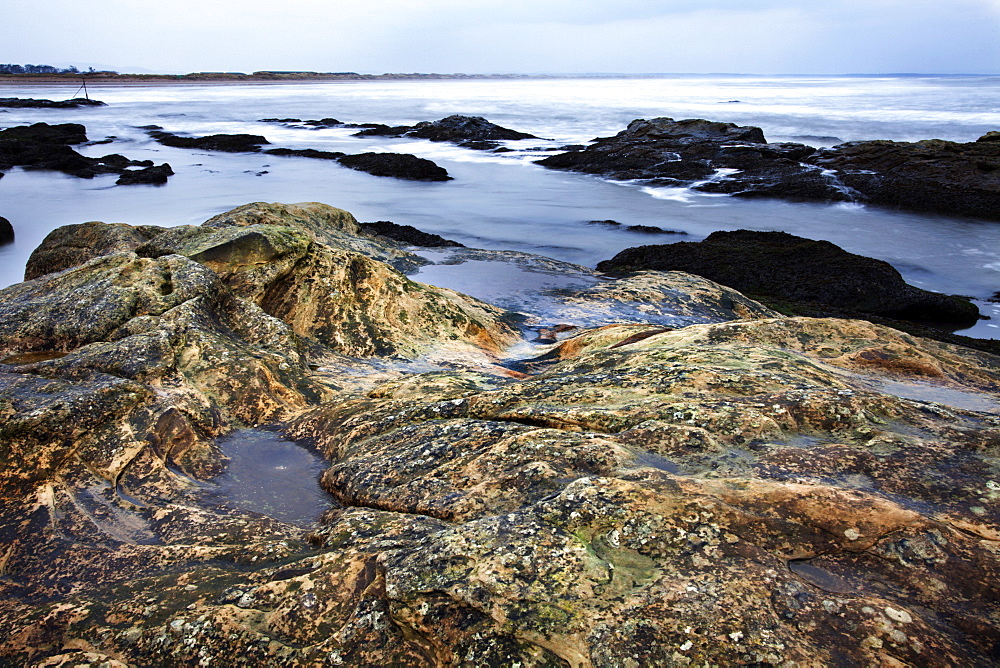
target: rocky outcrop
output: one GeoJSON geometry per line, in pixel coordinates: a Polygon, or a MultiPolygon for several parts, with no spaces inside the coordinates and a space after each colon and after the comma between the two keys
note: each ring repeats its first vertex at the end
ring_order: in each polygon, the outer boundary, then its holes
{"type": "Polygon", "coordinates": [[[227,152],[259,152],[262,145],[271,143],[264,137],[259,135],[243,134],[219,134],[200,137],[187,137],[178,135],[158,129],[147,130],[147,134],[160,144],[177,148],[209,150],[227,152]]]}
{"type": "Polygon", "coordinates": [[[401,225],[388,221],[378,221],[371,223],[361,223],[360,227],[364,232],[404,243],[410,245],[424,247],[464,247],[463,244],[444,238],[436,234],[424,232],[410,225],[401,225]]]}
{"type": "Polygon", "coordinates": [[[615,137],[595,139],[592,145],[543,158],[537,162],[547,167],[603,175],[616,179],[645,179],[660,185],[689,186],[696,190],[745,197],[773,197],[797,201],[851,201],[913,210],[998,219],[1000,208],[1000,145],[985,136],[976,142],[962,143],[934,140],[911,143],[884,141],[853,142],[819,150],[795,143],[767,143],[760,128],[694,119],[678,121],[669,118],[637,119],[615,137]]]}
{"type": "Polygon", "coordinates": [[[451,357],[432,367],[426,352],[436,346],[496,349],[515,340],[495,309],[454,293],[410,282],[387,265],[345,247],[357,224],[346,211],[312,204],[248,204],[195,227],[169,228],[141,243],[109,225],[66,232],[121,238],[114,251],[0,291],[0,537],[0,658],[17,666],[115,662],[125,665],[473,665],[578,666],[663,665],[992,665],[1000,638],[997,545],[1000,541],[995,474],[1000,433],[1000,359],[861,321],[781,317],[742,295],[692,275],[648,272],[564,294],[597,310],[630,298],[652,320],[587,329],[546,349],[550,362],[517,374],[451,357]],[[338,500],[312,531],[213,501],[211,479],[226,461],[211,436],[242,425],[283,419],[285,432],[329,458],[321,484],[338,500]],[[368,377],[348,354],[418,354],[388,376],[392,358],[373,359],[368,377]],[[665,328],[675,307],[700,316],[741,320],[665,328]]]}
{"type": "Polygon", "coordinates": [[[389,136],[396,137],[405,136],[443,142],[452,142],[464,147],[480,150],[496,149],[502,140],[538,139],[533,135],[513,130],[494,124],[482,117],[474,116],[453,115],[433,122],[425,121],[412,126],[392,126],[373,124],[357,133],[356,136],[389,136]]]}
{"type": "Polygon", "coordinates": [[[101,174],[122,174],[119,184],[128,184],[140,174],[145,178],[165,178],[173,173],[166,164],[154,168],[152,161],[135,161],[117,154],[106,155],[100,158],[89,158],[78,153],[69,146],[88,142],[84,125],[72,124],[49,125],[42,122],[29,126],[21,126],[0,130],[0,172],[15,166],[22,166],[26,169],[59,171],[73,176],[89,179],[101,174]],[[130,170],[135,167],[142,168],[138,170],[130,170]]]}
{"type": "Polygon", "coordinates": [[[897,270],[886,262],[849,253],[829,242],[806,239],[782,232],[763,232],[739,230],[732,232],[714,232],[701,242],[690,242],[629,248],[598,264],[598,270],[608,272],[626,272],[640,270],[682,271],[703,276],[748,294],[772,300],[818,304],[830,307],[843,314],[867,314],[921,322],[946,323],[969,327],[978,320],[979,309],[966,299],[927,291],[906,284],[897,270]]]}
{"type": "Polygon", "coordinates": [[[385,153],[369,153],[346,155],[338,159],[343,166],[377,176],[395,177],[407,180],[426,181],[445,181],[453,179],[448,174],[447,170],[439,166],[432,161],[407,154],[385,153]]]}
{"type": "Polygon", "coordinates": [[[62,226],[49,233],[38,247],[30,255],[26,265],[25,281],[81,265],[95,258],[117,252],[131,251],[155,236],[164,232],[166,228],[151,226],[133,226],[125,224],[111,224],[96,221],[79,224],[62,226]]]}
{"type": "Polygon", "coordinates": [[[995,219],[1000,219],[1000,144],[988,134],[974,142],[962,143],[938,140],[929,140],[910,143],[885,141],[852,142],[821,151],[809,161],[826,170],[834,170],[844,185],[860,193],[864,202],[889,207],[995,219]]]}
{"type": "Polygon", "coordinates": [[[56,100],[25,98],[0,98],[0,108],[77,108],[87,106],[108,106],[103,102],[86,98],[76,98],[65,100],[56,100]]]}
{"type": "Polygon", "coordinates": [[[15,233],[10,221],[3,217],[0,217],[0,245],[14,242],[15,237],[15,233]]]}

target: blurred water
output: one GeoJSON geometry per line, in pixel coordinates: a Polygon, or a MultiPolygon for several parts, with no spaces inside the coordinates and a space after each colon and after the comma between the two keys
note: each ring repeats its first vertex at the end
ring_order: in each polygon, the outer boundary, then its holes
{"type": "MultiPolygon", "coordinates": [[[[655,78],[389,82],[143,86],[139,85],[90,86],[90,94],[110,106],[75,110],[8,110],[0,115],[0,128],[41,121],[84,123],[92,140],[115,136],[114,143],[80,149],[93,157],[116,152],[132,158],[169,162],[177,173],[165,186],[114,187],[114,175],[84,180],[52,173],[13,170],[0,180],[0,213],[14,224],[18,241],[0,248],[0,287],[20,281],[28,254],[55,226],[92,220],[162,225],[197,224],[219,212],[252,201],[320,201],[349,210],[363,221],[390,220],[446,236],[473,247],[527,251],[592,267],[627,246],[700,239],[715,230],[779,230],[836,243],[850,251],[888,260],[912,283],[930,289],[985,298],[1000,289],[1000,223],[897,212],[857,206],[754,201],[610,182],[591,176],[546,170],[530,163],[549,149],[616,133],[635,117],[699,117],[761,126],[769,140],[795,140],[822,146],[838,140],[940,138],[967,142],[1000,127],[1000,77],[684,77],[655,78]],[[304,158],[188,151],[155,144],[137,127],[150,124],[193,135],[244,132],[264,135],[276,146],[327,150],[406,152],[435,160],[456,178],[448,183],[414,183],[353,172],[334,163],[304,158]],[[347,122],[410,124],[455,113],[482,115],[499,124],[546,138],[508,143],[513,148],[539,150],[502,154],[484,153],[422,140],[352,137],[348,129],[305,130],[258,122],[263,117],[334,118],[347,122]],[[643,235],[586,223],[606,219],[687,232],[688,237],[643,235]]],[[[18,87],[0,84],[0,97],[68,98],[77,90],[75,85],[18,87]]],[[[994,317],[968,334],[1000,337],[1000,305],[979,302],[994,317]]]]}

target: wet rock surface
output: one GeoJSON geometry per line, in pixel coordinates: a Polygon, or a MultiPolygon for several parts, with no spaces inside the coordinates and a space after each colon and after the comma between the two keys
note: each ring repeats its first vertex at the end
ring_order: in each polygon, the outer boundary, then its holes
{"type": "Polygon", "coordinates": [[[640,270],[682,271],[703,276],[745,293],[766,298],[823,305],[837,309],[844,315],[873,314],[904,320],[972,326],[980,314],[975,305],[963,298],[925,291],[905,283],[897,270],[885,262],[850,253],[829,242],[812,240],[782,232],[739,230],[731,232],[714,232],[701,242],[690,242],[629,248],[598,264],[598,270],[608,272],[624,272],[640,270]]]}
{"type": "Polygon", "coordinates": [[[446,665],[602,666],[640,665],[993,665],[1000,642],[1000,479],[1000,358],[861,321],[783,317],[729,289],[688,274],[651,272],[564,290],[556,296],[597,311],[628,301],[648,320],[590,328],[561,327],[557,344],[533,347],[547,362],[514,374],[494,363],[516,337],[501,311],[456,293],[414,282],[357,248],[379,249],[348,213],[325,205],[256,203],[217,216],[203,225],[136,232],[92,222],[46,241],[51,271],[0,292],[0,536],[0,657],[15,665],[446,665]],[[212,484],[227,467],[217,436],[269,422],[328,459],[320,484],[337,502],[310,531],[246,507],[212,504],[212,484]],[[77,253],[84,239],[102,240],[109,252],[77,253]],[[684,310],[703,324],[664,326],[684,310]]]}
{"type": "Polygon", "coordinates": [[[144,182],[138,179],[163,178],[172,174],[169,165],[154,167],[152,161],[134,161],[118,154],[107,155],[100,158],[89,158],[78,153],[70,146],[88,142],[84,125],[71,123],[55,125],[37,123],[30,126],[21,126],[0,130],[0,173],[15,166],[20,166],[30,170],[46,170],[57,171],[81,178],[92,178],[101,174],[120,174],[119,184],[144,182]],[[130,170],[136,167],[140,170],[130,170]]]}
{"type": "Polygon", "coordinates": [[[536,161],[546,167],[598,174],[621,180],[642,179],[658,185],[689,186],[701,191],[747,197],[772,197],[798,201],[851,201],[912,210],[995,219],[1000,219],[1000,145],[986,135],[975,142],[961,143],[938,140],[914,142],[871,141],[853,142],[821,149],[794,143],[768,143],[760,128],[694,119],[677,121],[667,118],[637,119],[615,137],[599,138],[589,145],[536,161]]]}
{"type": "Polygon", "coordinates": [[[160,144],[178,148],[212,150],[226,152],[260,152],[261,146],[271,143],[264,137],[259,135],[243,134],[219,134],[200,137],[186,137],[158,129],[149,129],[146,133],[160,144]]]}

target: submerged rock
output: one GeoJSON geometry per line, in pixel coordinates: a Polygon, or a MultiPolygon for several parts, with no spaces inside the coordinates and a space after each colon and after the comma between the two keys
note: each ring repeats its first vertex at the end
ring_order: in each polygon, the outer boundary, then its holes
{"type": "Polygon", "coordinates": [[[598,270],[608,272],[624,272],[640,270],[674,270],[697,274],[752,295],[778,300],[826,305],[847,314],[873,314],[897,319],[970,326],[978,320],[979,309],[966,299],[927,291],[906,284],[897,270],[885,262],[849,253],[827,241],[816,241],[781,232],[763,232],[740,230],[732,232],[714,232],[703,241],[629,248],[598,264],[598,270]]]}
{"type": "Polygon", "coordinates": [[[135,170],[124,170],[116,182],[117,185],[134,185],[139,184],[154,185],[158,185],[166,183],[169,176],[175,174],[169,164],[165,163],[159,166],[149,166],[135,170]]]}

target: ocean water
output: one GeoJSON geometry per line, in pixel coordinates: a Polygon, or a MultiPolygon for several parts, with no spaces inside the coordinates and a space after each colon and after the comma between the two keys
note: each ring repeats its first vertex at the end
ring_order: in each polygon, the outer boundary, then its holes
{"type": "MultiPolygon", "coordinates": [[[[252,201],[318,201],[349,210],[361,221],[389,220],[446,236],[472,247],[535,253],[591,267],[628,246],[702,239],[714,230],[779,230],[836,243],[849,251],[890,261],[912,284],[928,289],[974,297],[989,319],[964,333],[982,337],[1000,338],[1000,305],[984,301],[1000,289],[1000,223],[938,215],[924,215],[860,206],[751,201],[548,170],[531,163],[559,146],[617,133],[636,117],[701,118],[761,126],[770,141],[797,141],[818,146],[863,139],[972,141],[988,131],[1000,129],[1000,77],[826,77],[668,76],[656,77],[308,83],[304,84],[119,85],[90,86],[90,95],[110,106],[75,110],[12,109],[0,112],[0,128],[42,121],[84,123],[92,141],[114,136],[113,143],[80,148],[88,156],[112,153],[170,163],[176,173],[165,186],[114,186],[115,175],[84,180],[49,172],[10,171],[0,182],[0,213],[15,225],[17,242],[0,248],[0,287],[21,281],[25,259],[50,230],[61,225],[95,220],[169,226],[200,223],[219,212],[252,201]],[[376,177],[310,158],[191,151],[157,145],[139,128],[151,124],[190,135],[243,132],[264,135],[275,146],[348,152],[385,151],[410,153],[436,161],[456,179],[446,183],[419,183],[376,177]],[[353,137],[352,129],[300,129],[259,122],[264,117],[332,118],[351,123],[411,124],[455,114],[477,115],[543,139],[508,142],[514,153],[493,154],[423,140],[353,137]],[[626,225],[652,225],[687,235],[643,235],[587,222],[611,219],[626,225]]],[[[0,86],[0,97],[71,98],[77,85],[0,86]]]]}

